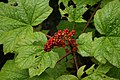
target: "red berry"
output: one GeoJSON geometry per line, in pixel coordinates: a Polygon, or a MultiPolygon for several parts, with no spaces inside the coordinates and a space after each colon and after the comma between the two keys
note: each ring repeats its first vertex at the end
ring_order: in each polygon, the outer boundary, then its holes
{"type": "MultiPolygon", "coordinates": [[[[51,51],[51,50],[54,46],[63,47],[64,48],[66,46],[71,46],[72,48],[72,50],[70,51],[75,52],[77,51],[77,47],[76,40],[75,40],[71,37],[77,33],[75,32],[77,31],[73,30],[71,32],[67,29],[64,29],[64,31],[60,30],[59,29],[57,33],[55,33],[55,35],[50,38],[44,46],[44,51],[49,52],[47,51],[51,51]]],[[[69,51],[69,49],[65,49],[66,53],[70,52],[69,51]]]]}

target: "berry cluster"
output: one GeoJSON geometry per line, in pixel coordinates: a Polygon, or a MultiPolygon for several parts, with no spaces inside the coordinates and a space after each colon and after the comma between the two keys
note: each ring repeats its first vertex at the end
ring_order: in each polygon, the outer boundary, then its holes
{"type": "MultiPolygon", "coordinates": [[[[66,48],[64,47],[69,46],[71,47],[71,51],[74,52],[78,51],[77,50],[77,48],[76,39],[75,41],[72,37],[77,33],[75,32],[77,31],[73,30],[71,32],[67,29],[64,29],[64,31],[60,30],[56,33],[55,34],[55,35],[50,38],[44,46],[44,51],[47,51],[45,52],[51,51],[51,49],[55,46],[66,48]]],[[[65,50],[68,54],[69,50],[67,47],[65,50]]]]}

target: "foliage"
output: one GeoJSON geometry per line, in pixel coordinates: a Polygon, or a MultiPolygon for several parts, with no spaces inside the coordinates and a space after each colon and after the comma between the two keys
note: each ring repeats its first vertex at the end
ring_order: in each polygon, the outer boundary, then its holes
{"type": "Polygon", "coordinates": [[[49,5],[49,0],[10,0],[7,4],[0,2],[0,44],[3,44],[3,48],[4,54],[14,53],[15,55],[13,60],[9,60],[5,63],[0,72],[0,80],[119,80],[120,78],[120,22],[120,1],[118,0],[81,0],[59,0],[58,5],[60,6],[62,2],[65,9],[59,8],[62,18],[64,17],[68,20],[62,20],[57,27],[58,32],[53,36],[48,38],[46,33],[44,33],[41,31],[33,31],[33,27],[43,23],[50,15],[53,9],[49,5]],[[100,8],[94,15],[94,19],[89,24],[92,24],[93,28],[89,25],[88,26],[87,30],[83,32],[84,28],[89,21],[87,21],[83,18],[83,14],[85,14],[90,8],[87,7],[88,4],[91,8],[95,5],[99,5],[100,2],[100,8]],[[72,50],[68,52],[63,49],[63,43],[57,42],[56,46],[56,39],[64,41],[64,45],[70,39],[70,44],[64,47],[72,50]],[[94,64],[91,65],[87,64],[82,64],[86,61],[82,61],[83,58],[89,58],[94,64]],[[45,47],[50,48],[50,50],[45,50],[45,47]],[[49,44],[52,37],[52,45],[49,44]],[[65,31],[60,33],[63,29],[65,31]],[[76,49],[73,51],[74,46],[76,49]],[[69,16],[65,16],[66,13],[69,16]],[[74,34],[76,30],[76,36],[74,34]],[[96,30],[98,33],[97,35],[96,30]],[[70,37],[69,36],[70,33],[70,37]]]}

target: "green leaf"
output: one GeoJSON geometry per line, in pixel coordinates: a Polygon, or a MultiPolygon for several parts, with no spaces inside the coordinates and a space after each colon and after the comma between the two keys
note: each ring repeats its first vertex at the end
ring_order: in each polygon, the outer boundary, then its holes
{"type": "Polygon", "coordinates": [[[29,20],[26,22],[30,22],[28,23],[32,25],[32,26],[37,25],[43,21],[48,17],[52,10],[49,5],[49,0],[18,0],[18,4],[20,8],[20,12],[24,14],[20,16],[27,18],[29,20]]]}
{"type": "Polygon", "coordinates": [[[13,52],[16,47],[19,41],[20,43],[22,39],[23,39],[29,35],[33,32],[32,26],[38,25],[39,24],[43,21],[48,17],[52,10],[49,6],[49,0],[17,0],[18,6],[14,7],[9,4],[0,3],[0,37],[1,35],[0,39],[0,43],[4,45],[4,50],[5,54],[9,52],[13,52]]]}
{"type": "Polygon", "coordinates": [[[105,63],[107,64],[100,64],[95,71],[96,72],[98,72],[106,74],[112,67],[109,63],[105,63]]]}
{"type": "Polygon", "coordinates": [[[29,78],[28,70],[21,70],[15,66],[14,60],[11,60],[7,61],[0,72],[0,80],[25,80],[29,78]]]}
{"type": "Polygon", "coordinates": [[[74,9],[72,6],[64,8],[66,9],[64,10],[60,10],[61,13],[64,18],[64,14],[68,14],[70,16],[67,17],[68,21],[73,22],[84,22],[86,21],[82,19],[82,15],[86,12],[84,11],[87,11],[87,9],[84,5],[80,6],[82,5],[77,5],[76,9],[75,7],[74,9]]]}
{"type": "Polygon", "coordinates": [[[87,72],[85,73],[89,75],[93,73],[95,69],[94,66],[96,65],[94,64],[84,72],[87,72]]]}
{"type": "Polygon", "coordinates": [[[116,1],[113,1],[106,5],[105,7],[98,11],[97,12],[95,16],[94,23],[95,21],[95,26],[99,33],[103,35],[103,36],[98,38],[94,38],[94,41],[90,41],[92,40],[92,36],[91,35],[89,37],[89,33],[87,34],[86,35],[87,36],[83,38],[82,39],[82,35],[85,36],[85,35],[85,34],[82,34],[77,41],[79,45],[78,46],[78,52],[84,56],[89,56],[90,53],[90,56],[94,56],[95,58],[96,59],[101,63],[105,64],[107,61],[108,59],[108,63],[109,62],[113,65],[119,68],[120,68],[120,57],[119,59],[120,53],[120,26],[119,21],[120,23],[120,17],[117,17],[120,15],[119,11],[120,13],[120,2],[118,0],[114,0],[116,1]],[[81,48],[84,47],[83,49],[81,48]],[[91,36],[91,39],[90,37],[91,36]],[[88,44],[85,44],[86,43],[88,44]],[[88,51],[90,52],[87,52],[88,51]]]}
{"type": "Polygon", "coordinates": [[[87,4],[93,5],[97,3],[99,0],[91,0],[93,1],[89,0],[85,1],[87,0],[73,0],[74,4],[76,5],[75,9],[73,6],[74,5],[68,6],[68,1],[71,1],[69,0],[60,0],[59,3],[62,2],[63,2],[64,6],[65,6],[65,10],[61,10],[60,8],[60,11],[63,17],[64,17],[64,14],[68,14],[68,18],[67,16],[68,21],[73,22],[84,22],[86,21],[82,19],[82,15],[88,10],[86,6],[87,6],[87,4]]]}
{"type": "Polygon", "coordinates": [[[7,61],[0,72],[0,80],[55,80],[46,73],[45,72],[43,73],[39,76],[35,76],[31,78],[29,78],[29,74],[27,69],[20,70],[19,68],[15,66],[15,64],[14,60],[11,60],[7,61]]]}
{"type": "MultiPolygon", "coordinates": [[[[35,42],[30,41],[32,42],[28,44],[29,43],[25,44],[26,42],[26,41],[24,42],[23,40],[21,47],[18,47],[16,50],[16,51],[18,54],[18,55],[15,60],[17,66],[22,69],[27,69],[27,68],[29,69],[29,73],[30,77],[32,77],[36,75],[40,75],[41,73],[45,71],[45,69],[49,67],[53,68],[55,65],[59,57],[58,54],[52,51],[50,52],[45,52],[44,49],[44,44],[46,43],[47,39],[45,36],[46,35],[40,32],[38,32],[34,33],[31,37],[34,41],[35,42]]],[[[25,40],[27,40],[27,41],[31,40],[30,38],[25,40]]]]}
{"type": "Polygon", "coordinates": [[[85,64],[84,66],[82,66],[78,69],[77,73],[77,77],[80,79],[82,78],[80,77],[84,74],[84,70],[86,66],[85,64]]]}
{"type": "Polygon", "coordinates": [[[98,33],[100,33],[107,36],[114,37],[120,37],[120,16],[119,18],[120,14],[120,1],[119,0],[115,0],[111,2],[105,6],[100,10],[98,10],[96,14],[94,20],[96,29],[100,32],[98,33]]]}
{"type": "Polygon", "coordinates": [[[88,32],[90,33],[85,34],[87,33],[83,33],[82,36],[81,34],[77,40],[78,48],[78,53],[82,55],[82,56],[89,57],[87,56],[92,56],[91,51],[92,53],[92,45],[93,47],[92,42],[92,33],[88,32]]]}
{"type": "Polygon", "coordinates": [[[99,53],[103,51],[101,48],[103,47],[103,44],[100,42],[96,41],[96,37],[93,43],[92,37],[92,33],[88,32],[89,33],[85,33],[81,34],[77,40],[78,48],[78,53],[84,57],[94,56],[96,60],[97,59],[100,63],[106,63],[106,60],[103,56],[103,54],[99,53]]]}
{"type": "Polygon", "coordinates": [[[42,53],[42,57],[38,59],[40,60],[37,61],[38,64],[39,65],[31,68],[29,68],[29,73],[30,77],[32,77],[36,75],[40,75],[41,73],[45,71],[45,69],[49,68],[47,67],[54,68],[55,65],[59,58],[58,54],[54,52],[51,51],[51,52],[42,53]]]}
{"type": "Polygon", "coordinates": [[[93,42],[98,43],[100,44],[98,45],[95,44],[96,49],[97,48],[99,47],[101,48],[97,50],[96,53],[98,54],[102,54],[103,57],[107,59],[110,63],[119,68],[120,68],[120,57],[119,59],[120,55],[120,16],[119,18],[120,14],[120,2],[119,0],[115,0],[111,2],[105,6],[101,10],[97,11],[96,16],[95,14],[95,18],[94,20],[96,29],[98,30],[100,34],[105,35],[105,37],[103,37],[95,39],[96,40],[93,42]]]}
{"type": "Polygon", "coordinates": [[[71,75],[63,75],[59,77],[55,80],[77,80],[79,79],[75,76],[71,75]]]}

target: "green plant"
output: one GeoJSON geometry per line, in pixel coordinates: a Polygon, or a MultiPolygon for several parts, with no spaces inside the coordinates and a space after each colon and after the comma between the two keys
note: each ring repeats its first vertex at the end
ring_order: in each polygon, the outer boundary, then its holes
{"type": "MultiPolygon", "coordinates": [[[[13,60],[8,60],[2,68],[0,72],[0,80],[119,80],[120,78],[120,21],[120,1],[118,0],[63,0],[59,0],[58,4],[63,3],[65,9],[59,9],[62,17],[64,17],[68,20],[62,20],[57,27],[58,32],[52,36],[47,35],[47,30],[46,32],[40,31],[35,31],[37,30],[32,28],[42,23],[49,16],[53,9],[49,5],[49,0],[10,0],[7,4],[0,2],[0,44],[3,44],[3,50],[4,54],[10,53],[14,53],[15,55],[13,60]],[[87,21],[83,19],[83,14],[90,9],[92,10],[95,11],[91,14],[91,18],[87,21]],[[92,65],[86,64],[82,61],[84,57],[89,58],[93,63],[92,65]],[[97,6],[96,8],[92,7],[95,3],[97,6]],[[94,28],[89,27],[91,23],[94,28]],[[89,8],[87,6],[87,5],[92,6],[89,8]],[[73,3],[68,5],[69,2],[73,3]],[[65,16],[66,13],[69,16],[65,16]],[[14,5],[16,3],[19,5],[14,5]],[[97,35],[96,31],[99,33],[97,35]],[[88,67],[87,66],[92,66],[88,67]]],[[[41,27],[43,26],[38,26],[41,27]]]]}

